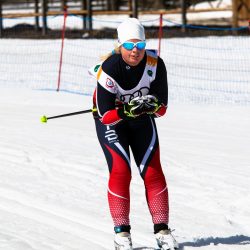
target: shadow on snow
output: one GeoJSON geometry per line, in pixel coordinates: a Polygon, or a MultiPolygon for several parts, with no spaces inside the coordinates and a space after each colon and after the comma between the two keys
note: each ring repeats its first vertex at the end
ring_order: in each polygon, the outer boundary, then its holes
{"type": "Polygon", "coordinates": [[[159,250],[161,249],[149,247],[139,247],[137,248],[133,248],[133,250],[159,250]]]}
{"type": "MultiPolygon", "coordinates": [[[[207,246],[211,244],[218,245],[218,244],[231,245],[245,245],[249,244],[250,246],[250,238],[249,236],[239,235],[235,235],[237,236],[233,236],[225,238],[218,237],[214,238],[215,237],[204,238],[198,239],[192,242],[184,242],[179,244],[179,250],[181,250],[188,246],[193,247],[200,247],[207,246]]],[[[158,250],[157,248],[147,247],[136,247],[138,248],[134,248],[134,250],[147,250],[145,249],[152,250],[158,250]]]]}
{"type": "Polygon", "coordinates": [[[233,245],[245,245],[250,244],[250,238],[249,236],[239,235],[235,235],[237,236],[233,236],[225,238],[218,237],[214,238],[215,237],[204,238],[198,239],[193,242],[184,242],[179,244],[179,250],[184,249],[185,246],[198,247],[207,246],[211,244],[218,245],[218,244],[233,245]]]}

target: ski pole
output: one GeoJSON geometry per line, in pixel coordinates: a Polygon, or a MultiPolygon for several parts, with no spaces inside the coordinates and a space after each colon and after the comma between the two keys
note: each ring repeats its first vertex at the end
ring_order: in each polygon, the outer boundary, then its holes
{"type": "Polygon", "coordinates": [[[41,122],[45,123],[48,121],[46,120],[52,119],[59,118],[63,117],[76,115],[80,114],[89,113],[97,110],[95,109],[87,109],[89,110],[77,111],[79,112],[68,113],[60,115],[54,116],[49,117],[43,116],[40,118],[41,122]]]}

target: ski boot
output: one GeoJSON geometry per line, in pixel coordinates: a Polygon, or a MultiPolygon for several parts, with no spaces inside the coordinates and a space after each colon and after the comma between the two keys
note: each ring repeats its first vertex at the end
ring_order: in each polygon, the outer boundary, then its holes
{"type": "Polygon", "coordinates": [[[134,249],[132,247],[132,242],[130,233],[126,232],[120,232],[122,233],[117,233],[116,232],[114,241],[115,249],[116,250],[130,250],[134,249]]]}
{"type": "Polygon", "coordinates": [[[179,248],[179,246],[177,242],[171,233],[171,230],[169,229],[164,229],[166,230],[162,230],[155,234],[156,240],[158,245],[160,249],[165,250],[175,250],[179,248]]]}

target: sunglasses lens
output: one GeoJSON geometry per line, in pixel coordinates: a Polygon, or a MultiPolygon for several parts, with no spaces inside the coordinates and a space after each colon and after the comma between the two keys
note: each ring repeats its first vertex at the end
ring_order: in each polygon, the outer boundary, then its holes
{"type": "Polygon", "coordinates": [[[132,50],[134,47],[134,43],[130,42],[126,42],[121,45],[127,50],[132,50]]]}
{"type": "Polygon", "coordinates": [[[136,43],[136,47],[140,50],[141,50],[145,49],[146,45],[146,42],[142,42],[144,41],[136,43]]]}
{"type": "Polygon", "coordinates": [[[140,42],[135,43],[131,42],[126,42],[121,45],[127,50],[131,50],[135,47],[140,50],[141,50],[145,49],[146,45],[146,42],[142,41],[140,42]]]}

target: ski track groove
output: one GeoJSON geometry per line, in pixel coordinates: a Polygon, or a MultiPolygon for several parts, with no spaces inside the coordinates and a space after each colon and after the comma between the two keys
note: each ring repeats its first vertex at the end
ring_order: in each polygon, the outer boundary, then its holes
{"type": "MultiPolygon", "coordinates": [[[[58,230],[62,230],[77,236],[81,238],[86,237],[91,242],[95,242],[95,237],[90,231],[94,230],[98,231],[98,228],[91,227],[92,220],[85,216],[81,216],[78,218],[73,214],[64,211],[60,208],[51,207],[51,206],[43,204],[39,204],[36,200],[36,204],[32,203],[32,201],[27,199],[24,195],[8,190],[0,189],[1,204],[0,205],[1,209],[23,217],[26,217],[42,224],[45,224],[54,227],[58,230]],[[10,199],[10,197],[14,197],[17,199],[10,199]],[[91,230],[87,229],[91,228],[91,230]]],[[[109,240],[105,240],[105,245],[110,244],[109,240]]],[[[101,242],[95,244],[102,246],[101,242]]],[[[103,234],[107,232],[101,230],[103,234]]],[[[103,223],[97,222],[101,224],[103,223]]]]}
{"type": "MultiPolygon", "coordinates": [[[[15,233],[15,236],[12,235],[14,234],[6,233],[4,235],[3,230],[1,230],[0,237],[0,250],[5,250],[10,249],[8,248],[6,249],[6,245],[3,246],[4,242],[6,242],[8,246],[13,244],[12,244],[14,240],[14,244],[16,246],[17,244],[15,244],[17,241],[21,243],[23,245],[25,245],[25,248],[22,248],[20,249],[20,244],[18,244],[18,249],[22,250],[21,249],[29,250],[33,250],[36,249],[32,245],[27,239],[27,237],[25,240],[25,237],[18,237],[15,233]]],[[[48,249],[50,249],[50,246],[48,246],[48,249]]]]}
{"type": "MultiPolygon", "coordinates": [[[[84,212],[83,210],[81,215],[79,215],[69,212],[58,207],[51,206],[37,201],[34,202],[29,198],[21,193],[15,191],[11,191],[7,189],[0,187],[0,197],[1,201],[0,208],[2,210],[37,222],[40,224],[44,224],[48,226],[53,227],[57,230],[69,233],[73,235],[86,240],[87,237],[89,243],[96,244],[101,247],[105,246],[112,244],[112,240],[108,237],[101,243],[97,243],[95,236],[90,232],[94,230],[98,236],[99,229],[103,235],[104,234],[110,235],[109,230],[102,230],[105,228],[105,224],[98,220],[99,228],[93,227],[90,225],[93,223],[92,218],[90,218],[83,216],[84,212]]],[[[142,233],[137,233],[136,241],[134,241],[134,245],[141,245],[146,240],[148,241],[147,237],[142,233]]],[[[155,240],[153,234],[151,234],[152,240],[151,238],[152,245],[155,240]]],[[[144,248],[138,247],[137,249],[156,249],[154,248],[144,248]]],[[[54,248],[49,248],[52,250],[54,248]]]]}

